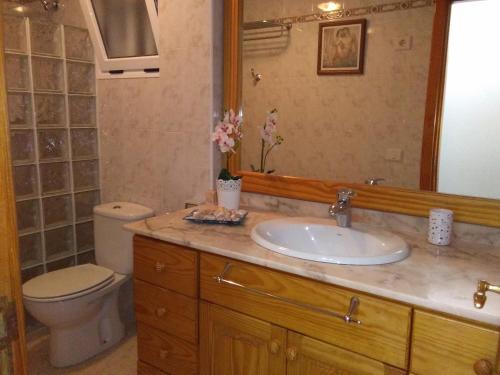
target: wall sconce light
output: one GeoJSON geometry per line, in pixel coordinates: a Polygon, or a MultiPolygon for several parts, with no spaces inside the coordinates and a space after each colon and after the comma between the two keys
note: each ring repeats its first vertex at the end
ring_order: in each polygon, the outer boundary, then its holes
{"type": "Polygon", "coordinates": [[[337,10],[338,10],[341,8],[341,4],[336,2],[330,1],[326,2],[325,2],[318,4],[317,8],[324,12],[331,12],[337,10]]]}

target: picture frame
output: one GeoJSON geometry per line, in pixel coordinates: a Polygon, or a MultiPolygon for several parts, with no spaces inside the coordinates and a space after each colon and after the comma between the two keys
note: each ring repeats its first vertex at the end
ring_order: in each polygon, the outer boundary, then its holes
{"type": "Polygon", "coordinates": [[[366,33],[366,19],[357,19],[353,20],[323,23],[319,24],[319,34],[317,72],[318,75],[352,74],[364,74],[364,56],[366,33]]]}

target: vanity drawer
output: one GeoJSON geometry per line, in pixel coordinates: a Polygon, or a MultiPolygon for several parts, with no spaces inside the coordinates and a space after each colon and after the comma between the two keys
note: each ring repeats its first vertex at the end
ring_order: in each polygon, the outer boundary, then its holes
{"type": "Polygon", "coordinates": [[[140,361],[138,361],[138,365],[137,372],[138,375],[166,375],[168,374],[144,362],[140,361]]]}
{"type": "Polygon", "coordinates": [[[138,280],[134,280],[134,288],[136,319],[153,327],[183,339],[192,343],[197,343],[198,339],[198,301],[182,295],[138,280]]]}
{"type": "Polygon", "coordinates": [[[311,338],[294,332],[288,332],[287,347],[295,353],[296,357],[291,360],[289,359],[287,365],[287,375],[347,374],[366,375],[407,375],[406,371],[363,356],[311,338]]]}
{"type": "Polygon", "coordinates": [[[178,375],[197,375],[198,357],[197,347],[182,340],[174,337],[150,327],[142,323],[138,322],[137,336],[138,346],[138,354],[139,360],[154,366],[168,373],[178,375]]]}
{"type": "Polygon", "coordinates": [[[269,269],[208,254],[201,254],[200,262],[201,299],[227,307],[309,336],[400,368],[406,368],[408,361],[408,349],[411,318],[411,311],[410,307],[330,285],[269,269]],[[342,316],[347,313],[352,297],[358,297],[360,304],[352,317],[361,320],[362,324],[346,323],[342,318],[329,315],[324,311],[338,313],[342,316]],[[233,281],[246,287],[218,283],[214,277],[222,274],[224,269],[228,263],[232,265],[223,278],[233,281]],[[280,299],[257,293],[249,288],[272,294],[280,299]]]}
{"type": "Polygon", "coordinates": [[[414,320],[412,341],[411,372],[415,375],[466,375],[474,374],[473,367],[477,360],[485,359],[494,364],[496,363],[499,338],[498,329],[493,329],[461,321],[427,312],[416,310],[414,314],[414,320]]]}
{"type": "Polygon", "coordinates": [[[197,277],[198,263],[198,255],[196,251],[180,246],[152,239],[139,236],[134,236],[134,277],[148,282],[186,295],[195,298],[198,296],[198,281],[197,277]]]}

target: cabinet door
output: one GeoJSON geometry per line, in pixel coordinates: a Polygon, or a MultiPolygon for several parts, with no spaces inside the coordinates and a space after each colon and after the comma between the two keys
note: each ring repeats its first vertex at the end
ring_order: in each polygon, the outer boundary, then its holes
{"type": "Polygon", "coordinates": [[[372,359],[360,355],[291,331],[288,334],[286,353],[287,359],[287,375],[335,375],[339,374],[346,375],[403,375],[407,373],[400,369],[394,368],[372,359]]]}
{"type": "Polygon", "coordinates": [[[500,334],[497,327],[484,327],[469,322],[461,321],[448,317],[424,311],[416,310],[414,316],[410,371],[416,375],[467,375],[474,374],[474,364],[479,360],[484,359],[495,365],[497,356],[500,334]]]}
{"type": "Polygon", "coordinates": [[[137,367],[137,374],[140,375],[166,375],[168,374],[144,362],[138,361],[137,367]]]}
{"type": "Polygon", "coordinates": [[[236,261],[232,259],[203,253],[200,259],[200,294],[202,299],[286,328],[348,350],[400,368],[406,368],[408,364],[408,355],[411,320],[411,308],[409,307],[345,289],[243,262],[236,261]],[[344,314],[348,311],[352,297],[357,297],[360,303],[354,315],[356,319],[360,319],[362,324],[347,324],[341,319],[301,306],[309,305],[340,314],[344,314]],[[289,303],[252,292],[244,288],[239,288],[215,281],[214,276],[220,275],[228,264],[232,266],[229,273],[225,274],[228,279],[244,285],[297,303],[289,303]]]}
{"type": "Polygon", "coordinates": [[[200,306],[200,334],[201,338],[200,347],[200,371],[202,375],[285,375],[286,366],[284,350],[286,339],[286,330],[263,321],[208,303],[202,302],[200,306]]]}

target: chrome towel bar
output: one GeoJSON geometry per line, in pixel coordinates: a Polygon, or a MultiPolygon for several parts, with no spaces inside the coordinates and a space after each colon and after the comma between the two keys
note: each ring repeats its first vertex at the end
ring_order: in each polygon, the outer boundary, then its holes
{"type": "Polygon", "coordinates": [[[356,319],[352,316],[356,311],[360,304],[359,298],[355,297],[351,298],[349,307],[347,313],[343,314],[325,309],[305,303],[300,302],[284,297],[275,295],[269,292],[253,288],[225,278],[234,265],[227,262],[221,274],[212,278],[219,284],[224,284],[243,289],[258,295],[265,296],[288,304],[311,310],[315,312],[340,319],[349,324],[354,323],[359,325],[363,323],[361,321],[356,319]]]}

